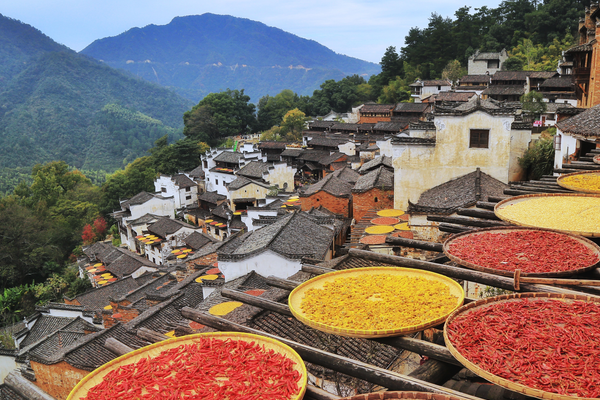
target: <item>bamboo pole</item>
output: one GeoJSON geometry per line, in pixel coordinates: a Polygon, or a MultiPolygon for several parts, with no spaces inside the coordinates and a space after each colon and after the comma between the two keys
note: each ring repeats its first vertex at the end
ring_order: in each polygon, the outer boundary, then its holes
{"type": "Polygon", "coordinates": [[[551,285],[574,286],[600,286],[600,280],[593,280],[571,279],[548,278],[534,277],[525,277],[521,276],[521,269],[516,269],[514,275],[514,289],[518,291],[522,283],[543,284],[551,285]]]}
{"type": "Polygon", "coordinates": [[[443,252],[443,244],[417,240],[404,238],[400,237],[386,236],[386,243],[401,246],[408,247],[437,252],[443,252]]]}
{"type": "Polygon", "coordinates": [[[293,316],[288,306],[271,300],[262,298],[248,294],[239,291],[226,288],[221,289],[221,295],[228,298],[261,308],[267,309],[274,312],[288,316],[293,316]]]}
{"type": "MultiPolygon", "coordinates": [[[[514,290],[514,280],[510,278],[448,265],[444,265],[413,259],[397,256],[393,256],[361,250],[351,249],[348,251],[352,255],[375,261],[379,261],[383,263],[405,267],[426,270],[445,275],[452,278],[466,280],[500,288],[507,290],[514,290]]],[[[527,283],[520,286],[522,291],[537,292],[546,292],[564,294],[574,294],[581,295],[582,292],[561,288],[545,285],[527,283]]],[[[590,294],[585,294],[589,296],[595,296],[590,294]]]]}
{"type": "Polygon", "coordinates": [[[436,216],[432,215],[427,217],[427,221],[442,222],[461,225],[469,227],[486,227],[507,226],[512,224],[502,221],[495,221],[478,219],[466,217],[454,216],[447,217],[445,216],[436,216]]]}
{"type": "Polygon", "coordinates": [[[141,338],[150,342],[155,343],[165,340],[169,339],[171,338],[163,334],[153,331],[147,328],[141,327],[136,332],[137,336],[141,338]]]}
{"type": "Polygon", "coordinates": [[[498,221],[500,220],[493,211],[473,208],[459,208],[457,211],[457,215],[473,217],[483,219],[498,221]]]}
{"type": "Polygon", "coordinates": [[[181,311],[183,316],[218,330],[225,331],[247,332],[271,338],[286,344],[294,349],[305,361],[319,365],[387,388],[391,390],[423,391],[456,396],[469,400],[482,400],[476,397],[449,389],[414,378],[335,354],[280,337],[247,327],[185,306],[181,311]]]}
{"type": "Polygon", "coordinates": [[[104,347],[105,347],[111,351],[119,356],[126,354],[130,352],[134,351],[134,349],[130,347],[116,339],[111,337],[109,337],[105,342],[104,347]]]}
{"type": "Polygon", "coordinates": [[[272,275],[271,275],[267,277],[267,282],[266,282],[269,286],[276,287],[281,289],[290,290],[290,291],[300,284],[299,282],[289,280],[280,278],[272,275]]]}

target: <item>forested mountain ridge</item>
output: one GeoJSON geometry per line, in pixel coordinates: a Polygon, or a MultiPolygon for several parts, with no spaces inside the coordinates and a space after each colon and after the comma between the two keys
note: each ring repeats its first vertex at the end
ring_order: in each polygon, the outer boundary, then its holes
{"type": "Polygon", "coordinates": [[[80,52],[104,62],[111,66],[125,69],[148,80],[170,87],[196,101],[209,93],[229,89],[243,89],[255,102],[265,94],[275,95],[284,89],[290,89],[302,95],[309,95],[327,79],[339,80],[348,75],[371,75],[380,72],[379,65],[339,54],[312,40],[307,40],[277,28],[270,27],[262,23],[246,19],[208,13],[194,16],[177,17],[165,26],[149,25],[143,28],[133,28],[117,36],[96,40],[80,52]]]}
{"type": "MultiPolygon", "coordinates": [[[[63,160],[73,167],[95,170],[112,171],[146,154],[158,138],[168,134],[174,139],[180,138],[183,124],[182,114],[194,104],[166,89],[105,65],[89,57],[81,55],[53,42],[40,32],[27,25],[5,17],[0,17],[0,54],[16,54],[23,65],[18,73],[4,74],[3,89],[0,93],[0,168],[30,167],[35,164],[56,160],[63,160]],[[10,25],[6,30],[1,28],[10,25]]],[[[15,71],[7,67],[7,71],[15,71]]]]}

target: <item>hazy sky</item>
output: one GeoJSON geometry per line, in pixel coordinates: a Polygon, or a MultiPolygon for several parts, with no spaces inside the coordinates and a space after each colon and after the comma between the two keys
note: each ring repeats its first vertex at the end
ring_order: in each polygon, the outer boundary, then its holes
{"type": "Polygon", "coordinates": [[[429,0],[425,1],[411,0],[327,0],[323,1],[309,0],[297,1],[275,0],[100,0],[0,0],[0,13],[33,26],[56,41],[79,52],[96,39],[117,35],[133,27],[142,27],[150,24],[167,25],[175,16],[196,15],[207,13],[222,14],[251,19],[279,28],[304,38],[315,40],[336,52],[368,61],[378,63],[387,47],[391,45],[399,49],[404,45],[404,38],[411,27],[426,27],[432,11],[451,19],[457,9],[466,5],[476,8],[486,5],[491,8],[497,7],[500,0],[429,0]]]}

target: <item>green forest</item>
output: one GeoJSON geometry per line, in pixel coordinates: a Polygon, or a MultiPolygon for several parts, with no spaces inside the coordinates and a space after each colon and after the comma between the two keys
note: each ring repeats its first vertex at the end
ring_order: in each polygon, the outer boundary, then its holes
{"type": "Polygon", "coordinates": [[[255,106],[242,89],[210,94],[193,107],[174,97],[164,100],[162,88],[147,86],[132,78],[125,97],[116,96],[121,80],[106,67],[69,53],[48,53],[42,56],[43,64],[35,63],[22,71],[8,89],[0,93],[1,104],[12,103],[1,107],[0,172],[0,323],[8,324],[31,312],[36,304],[61,300],[63,295],[73,296],[89,288],[89,283],[78,278],[72,263],[80,254],[83,242],[102,239],[116,231],[110,213],[119,208],[119,201],[143,191],[154,191],[153,181],[157,175],[190,170],[198,166],[201,153],[235,135],[256,132],[273,132],[273,126],[294,133],[303,117],[323,115],[330,111],[345,112],[355,105],[370,101],[385,103],[410,100],[407,85],[417,78],[424,79],[457,76],[465,72],[467,58],[476,50],[489,51],[508,50],[513,68],[554,70],[561,50],[571,45],[578,20],[588,2],[515,0],[502,2],[498,8],[458,9],[453,20],[433,13],[427,28],[411,28],[403,48],[388,47],[381,61],[382,72],[367,80],[357,75],[326,81],[309,97],[285,90],[274,96],[263,96],[255,106]],[[95,90],[105,85],[114,95],[103,95],[86,110],[79,107],[81,90],[95,90]],[[55,148],[67,149],[86,145],[88,155],[61,153],[55,148]],[[92,142],[87,142],[76,132],[91,130],[97,134],[92,142]],[[157,119],[157,109],[168,109],[172,118],[166,121],[157,119]],[[89,63],[96,72],[87,75],[74,66],[89,63]],[[29,165],[15,164],[14,159],[27,153],[29,165]],[[43,125],[51,125],[41,136],[32,135],[43,125]],[[88,84],[71,87],[77,81],[94,80],[94,87],[88,84]],[[63,88],[72,98],[57,97],[58,88],[63,88]],[[116,149],[117,158],[109,158],[108,149],[116,149]],[[69,115],[70,126],[62,126],[64,115],[69,115]],[[51,69],[61,69],[59,74],[43,74],[51,69]],[[155,97],[150,106],[141,99],[155,97]]]}

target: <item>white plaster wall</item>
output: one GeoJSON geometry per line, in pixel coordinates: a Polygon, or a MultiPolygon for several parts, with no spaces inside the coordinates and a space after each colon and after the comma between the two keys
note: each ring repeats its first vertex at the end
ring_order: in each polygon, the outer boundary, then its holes
{"type": "Polygon", "coordinates": [[[4,382],[4,380],[9,373],[13,371],[17,370],[17,364],[14,356],[0,355],[0,382],[4,382]]]}
{"type": "Polygon", "coordinates": [[[142,275],[146,272],[154,272],[158,270],[157,268],[150,267],[146,266],[142,266],[131,274],[132,278],[136,278],[142,275]]]}
{"type": "Polygon", "coordinates": [[[268,174],[263,175],[263,179],[271,185],[277,185],[281,190],[285,190],[285,192],[294,192],[294,177],[297,169],[291,166],[286,163],[276,163],[271,167],[269,169],[268,174]]]}
{"type": "Polygon", "coordinates": [[[555,150],[554,168],[560,169],[566,161],[568,156],[574,153],[577,147],[577,139],[569,135],[565,134],[557,128],[557,132],[556,135],[560,136],[561,143],[560,150],[555,150]]]}
{"type": "Polygon", "coordinates": [[[173,218],[176,207],[175,206],[175,202],[173,198],[161,199],[157,198],[153,198],[142,204],[138,205],[133,205],[130,207],[131,217],[128,217],[127,220],[133,220],[139,218],[144,215],[148,213],[156,215],[167,216],[173,218]]]}
{"type": "Polygon", "coordinates": [[[436,146],[393,144],[393,162],[395,173],[395,189],[394,200],[395,208],[407,210],[409,200],[414,203],[418,202],[419,197],[422,192],[455,178],[472,172],[478,167],[487,174],[505,183],[511,180],[511,159],[522,156],[522,153],[511,155],[511,148],[518,149],[530,141],[530,134],[514,134],[514,144],[510,143],[513,133],[511,130],[512,116],[491,116],[481,110],[464,116],[436,116],[436,146]],[[470,129],[489,129],[489,147],[485,149],[479,148],[469,148],[469,139],[470,129]]]}
{"type": "Polygon", "coordinates": [[[60,309],[50,308],[49,309],[49,313],[47,313],[51,316],[58,317],[75,318],[79,317],[86,321],[90,323],[93,323],[93,318],[91,317],[84,316],[81,311],[60,309]]]}
{"type": "Polygon", "coordinates": [[[348,142],[337,146],[339,150],[339,151],[349,156],[354,156],[356,153],[356,144],[352,142],[348,142]]]}
{"type": "Polygon", "coordinates": [[[381,141],[376,141],[376,145],[379,147],[380,152],[379,156],[385,156],[392,157],[393,151],[393,149],[391,143],[391,139],[387,139],[389,140],[381,141]]]}
{"type": "Polygon", "coordinates": [[[258,219],[262,216],[277,216],[277,210],[264,210],[248,209],[246,215],[242,215],[242,222],[248,227],[248,231],[252,231],[263,226],[262,225],[254,227],[253,223],[253,219],[258,219]]]}
{"type": "Polygon", "coordinates": [[[219,268],[225,277],[225,281],[228,282],[245,275],[253,271],[265,277],[272,275],[280,278],[285,279],[301,270],[301,264],[300,260],[290,260],[270,250],[267,250],[263,252],[239,261],[218,261],[219,268]]]}
{"type": "Polygon", "coordinates": [[[226,184],[230,183],[238,177],[232,174],[216,172],[212,171],[211,173],[207,171],[205,177],[206,190],[211,192],[216,191],[221,195],[228,196],[228,191],[226,187],[226,184]],[[216,183],[218,179],[218,185],[216,183]]]}
{"type": "Polygon", "coordinates": [[[439,89],[438,90],[438,86],[423,86],[421,90],[421,99],[433,94],[437,94],[442,91],[450,91],[452,86],[448,85],[441,85],[439,89]]]}

